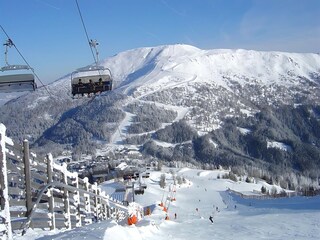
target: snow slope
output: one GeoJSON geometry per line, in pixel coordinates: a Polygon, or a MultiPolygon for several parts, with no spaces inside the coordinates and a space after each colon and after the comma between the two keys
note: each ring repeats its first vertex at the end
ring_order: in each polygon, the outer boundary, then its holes
{"type": "MultiPolygon", "coordinates": [[[[302,80],[311,82],[318,81],[316,76],[320,75],[320,54],[307,53],[265,52],[239,49],[235,50],[226,49],[204,50],[188,45],[177,44],[135,49],[120,53],[101,62],[102,65],[111,69],[115,80],[116,92],[132,96],[128,98],[128,102],[139,101],[144,102],[145,97],[167,89],[172,89],[178,87],[186,87],[186,93],[191,95],[185,99],[191,99],[195,98],[194,101],[198,101],[197,94],[192,94],[192,90],[202,84],[220,87],[232,92],[239,89],[236,84],[245,85],[271,86],[276,85],[285,86],[289,88],[300,84],[302,80]],[[236,88],[232,88],[235,84],[236,88]]],[[[132,115],[126,112],[126,117],[121,123],[111,139],[110,143],[114,144],[122,142],[122,136],[125,132],[127,126],[131,124],[132,115]]],[[[219,127],[220,125],[218,114],[214,113],[204,114],[211,122],[196,127],[206,132],[219,127]]],[[[175,110],[181,115],[176,121],[185,117],[188,111],[192,109],[182,105],[175,106],[170,103],[163,104],[155,101],[156,105],[161,105],[168,109],[175,110]]],[[[213,92],[214,97],[210,101],[217,113],[222,104],[217,99],[222,98],[218,92],[213,92]]],[[[248,115],[252,114],[253,110],[249,107],[246,109],[240,110],[248,115]]],[[[188,118],[196,118],[194,115],[188,118]]],[[[247,108],[243,104],[242,108],[247,108]]]]}
{"type": "MultiPolygon", "coordinates": [[[[270,52],[236,49],[225,49],[203,50],[189,45],[177,44],[175,45],[167,45],[152,47],[139,48],[126,51],[101,61],[99,64],[105,66],[111,70],[118,91],[126,94],[132,94],[134,91],[136,97],[149,94],[161,90],[187,84],[191,82],[206,82],[228,88],[229,83],[228,78],[231,78],[240,84],[251,83],[258,83],[264,85],[278,84],[283,85],[290,85],[294,86],[297,82],[291,79],[297,80],[303,78],[312,81],[312,74],[319,74],[320,70],[320,54],[304,53],[270,52]]],[[[54,92],[59,89],[64,91],[70,88],[70,75],[66,75],[48,86],[50,92],[54,92]]],[[[46,92],[44,88],[42,91],[46,92]]]]}
{"type": "MultiPolygon", "coordinates": [[[[243,199],[226,191],[227,188],[247,193],[260,189],[262,185],[269,187],[264,182],[255,183],[235,182],[216,178],[226,172],[222,170],[208,171],[194,170],[185,168],[176,171],[176,175],[185,177],[188,182],[177,187],[176,198],[169,206],[168,213],[170,220],[164,220],[166,214],[158,204],[165,199],[169,187],[167,186],[165,191],[159,187],[160,172],[152,172],[150,178],[146,180],[147,186],[145,194],[136,196],[136,201],[144,206],[150,206],[153,211],[151,215],[146,217],[135,225],[129,226],[125,223],[120,223],[105,221],[69,231],[63,232],[56,232],[30,231],[23,237],[15,236],[15,239],[23,240],[40,239],[44,240],[55,239],[101,239],[110,240],[114,239],[121,240],[128,239],[135,240],[190,239],[260,239],[319,239],[320,233],[320,196],[311,198],[303,197],[264,200],[248,199],[243,199]],[[214,222],[212,225],[208,218],[213,215],[214,222]],[[177,219],[173,218],[176,212],[177,219]]],[[[166,172],[168,186],[173,176],[166,172]]]]}
{"type": "Polygon", "coordinates": [[[299,53],[271,52],[256,51],[239,49],[235,50],[222,49],[212,50],[203,50],[187,45],[178,45],[173,45],[136,49],[122,53],[104,61],[103,65],[110,67],[112,69],[115,79],[119,81],[120,89],[125,93],[130,93],[135,90],[137,95],[145,95],[166,88],[171,88],[192,82],[206,82],[215,84],[228,89],[228,77],[238,81],[241,85],[247,83],[258,83],[264,85],[278,84],[281,85],[294,85],[298,83],[292,80],[302,78],[311,79],[310,73],[319,73],[320,69],[320,55],[308,53],[303,54],[299,53]]]}

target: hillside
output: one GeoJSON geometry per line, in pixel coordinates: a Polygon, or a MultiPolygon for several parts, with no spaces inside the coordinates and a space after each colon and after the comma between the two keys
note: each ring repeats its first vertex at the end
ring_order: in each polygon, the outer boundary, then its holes
{"type": "Polygon", "coordinates": [[[73,159],[78,159],[81,154],[107,153],[123,147],[136,147],[143,153],[145,158],[152,157],[167,161],[188,161],[196,165],[200,162],[203,166],[212,167],[217,165],[255,167],[267,169],[272,172],[280,172],[287,168],[301,172],[315,179],[320,165],[320,135],[319,131],[320,103],[320,55],[277,52],[262,52],[238,49],[203,50],[187,45],[171,45],[136,49],[120,53],[101,62],[101,64],[111,69],[115,82],[115,91],[104,93],[94,98],[71,99],[70,76],[64,77],[44,88],[11,101],[1,107],[0,121],[7,126],[9,136],[16,140],[29,139],[34,149],[45,153],[49,151],[59,155],[64,150],[73,150],[73,159]]]}

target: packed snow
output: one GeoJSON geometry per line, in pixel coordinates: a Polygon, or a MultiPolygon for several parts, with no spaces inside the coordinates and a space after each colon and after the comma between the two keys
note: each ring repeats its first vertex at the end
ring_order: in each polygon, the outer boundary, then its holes
{"type": "Polygon", "coordinates": [[[275,148],[285,151],[290,151],[292,150],[291,146],[288,145],[284,143],[275,141],[268,141],[267,144],[267,148],[275,148]]]}
{"type": "Polygon", "coordinates": [[[303,53],[268,52],[239,49],[232,50],[226,49],[202,50],[192,46],[175,44],[177,45],[167,45],[156,47],[136,49],[121,53],[112,58],[104,60],[103,64],[115,70],[114,73],[115,79],[123,79],[119,82],[120,90],[126,93],[131,93],[134,89],[136,97],[141,97],[167,88],[171,88],[191,82],[204,82],[213,83],[228,89],[228,76],[242,84],[258,82],[262,85],[270,85],[274,84],[283,85],[294,85],[298,83],[291,79],[297,80],[301,78],[310,79],[310,73],[318,73],[320,64],[320,58],[319,54],[303,53]]]}
{"type": "Polygon", "coordinates": [[[252,132],[250,129],[238,127],[236,128],[242,133],[240,134],[246,135],[252,132]]]}
{"type": "MultiPolygon", "coordinates": [[[[123,240],[127,239],[136,240],[151,239],[155,240],[170,239],[250,239],[319,239],[320,233],[320,196],[314,197],[300,197],[269,199],[260,199],[249,197],[257,194],[263,185],[269,189],[276,186],[269,185],[262,181],[255,181],[255,183],[248,183],[243,181],[235,182],[221,178],[228,170],[217,170],[207,171],[184,168],[182,169],[167,169],[162,172],[151,172],[150,178],[146,179],[147,188],[144,194],[135,196],[136,202],[145,208],[149,207],[152,213],[148,216],[144,216],[137,224],[129,226],[127,222],[103,221],[68,231],[51,231],[29,230],[25,236],[14,236],[14,239],[23,240],[39,239],[43,240],[56,239],[88,239],[123,240]],[[173,182],[173,175],[185,178],[185,182],[174,187],[173,182]],[[165,189],[160,188],[159,183],[161,174],[166,174],[166,185],[165,189]],[[228,189],[247,194],[247,198],[241,198],[238,194],[231,193],[228,189]],[[165,201],[168,213],[164,212],[159,204],[165,201]],[[172,199],[175,188],[175,201],[166,201],[168,198],[172,199]],[[167,213],[169,220],[164,220],[167,213]],[[213,223],[208,219],[213,216],[213,223]],[[168,193],[171,188],[171,195],[168,193]]],[[[101,187],[107,187],[106,183],[101,187]]]]}

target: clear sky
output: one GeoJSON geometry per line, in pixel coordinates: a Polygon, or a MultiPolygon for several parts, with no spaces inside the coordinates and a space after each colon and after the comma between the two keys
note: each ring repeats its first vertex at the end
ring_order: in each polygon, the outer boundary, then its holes
{"type": "MultiPolygon", "coordinates": [[[[143,47],[148,47],[179,43],[192,45],[202,49],[231,48],[240,48],[258,50],[320,53],[320,0],[78,0],[90,39],[97,39],[99,43],[100,59],[106,58],[126,50],[143,47]]],[[[75,0],[0,0],[0,23],[40,78],[45,83],[51,82],[66,74],[70,73],[77,68],[93,63],[93,58],[84,31],[77,8],[75,0]]],[[[9,51],[9,63],[16,64],[23,64],[22,59],[16,54],[14,49],[9,51]]],[[[0,32],[1,43],[5,43],[6,37],[4,33],[0,32]]],[[[1,58],[1,66],[4,65],[4,54],[1,58]]]]}

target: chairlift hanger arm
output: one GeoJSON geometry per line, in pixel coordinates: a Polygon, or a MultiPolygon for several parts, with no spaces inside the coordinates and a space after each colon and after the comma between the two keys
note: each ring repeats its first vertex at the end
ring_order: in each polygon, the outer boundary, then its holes
{"type": "Polygon", "coordinates": [[[8,65],[10,65],[8,62],[8,49],[12,47],[13,46],[15,46],[13,42],[9,37],[6,42],[3,44],[5,47],[5,54],[4,52],[5,56],[5,61],[6,65],[10,66],[8,65]]]}
{"type": "Polygon", "coordinates": [[[96,63],[99,62],[99,53],[97,47],[99,44],[97,41],[98,40],[93,40],[91,39],[89,43],[90,47],[95,49],[96,59],[96,63]]]}

